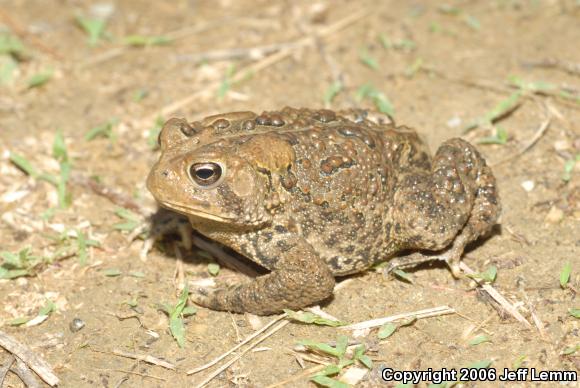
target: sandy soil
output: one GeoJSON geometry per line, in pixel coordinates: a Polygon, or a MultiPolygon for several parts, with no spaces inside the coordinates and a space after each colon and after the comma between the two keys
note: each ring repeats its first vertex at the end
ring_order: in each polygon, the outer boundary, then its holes
{"type": "MultiPolygon", "coordinates": [[[[465,127],[490,113],[520,89],[518,106],[492,125],[483,123],[463,136],[474,143],[493,136],[499,144],[480,144],[498,179],[504,209],[500,225],[492,236],[465,253],[464,262],[478,272],[497,266],[495,286],[532,325],[517,322],[467,278],[455,280],[443,265],[424,266],[411,272],[413,285],[372,271],[353,277],[322,309],[348,323],[446,305],[458,313],[420,320],[379,341],[376,330],[355,339],[366,345],[375,365],[358,386],[390,385],[379,379],[382,367],[404,370],[458,368],[489,359],[498,372],[516,365],[546,371],[579,371],[579,353],[579,322],[568,310],[579,307],[580,193],[580,141],[580,4],[576,1],[472,1],[426,2],[386,1],[183,1],[167,2],[117,1],[111,2],[0,0],[0,34],[17,37],[25,48],[0,57],[0,251],[17,252],[28,246],[38,265],[25,277],[0,281],[0,330],[29,346],[51,364],[64,387],[97,386],[192,386],[202,381],[214,368],[189,377],[185,372],[225,352],[254,331],[259,323],[247,316],[198,309],[195,315],[185,318],[186,345],[180,349],[168,330],[168,317],[159,310],[159,303],[177,303],[176,258],[171,242],[156,245],[144,262],[139,257],[142,241],[129,242],[130,233],[114,227],[125,220],[115,213],[124,204],[151,214],[157,209],[143,182],[158,153],[149,142],[155,135],[157,118],[186,117],[192,120],[223,111],[277,109],[286,105],[329,108],[373,107],[373,98],[357,99],[361,86],[369,84],[392,104],[396,121],[417,128],[433,149],[448,137],[461,136],[465,127]],[[55,185],[26,174],[9,160],[20,154],[40,172],[59,176],[63,161],[53,156],[53,143],[59,129],[64,137],[72,172],[67,186],[72,205],[61,210],[55,185]],[[111,354],[115,349],[158,357],[176,365],[176,371],[111,354]],[[75,19],[106,20],[105,31],[93,46],[75,19]],[[15,318],[34,318],[50,299],[57,309],[40,325],[10,325],[15,318]],[[125,42],[130,35],[172,38],[166,45],[154,40],[145,47],[129,47],[125,42]],[[561,288],[559,276],[566,262],[573,267],[569,283],[561,288]],[[50,73],[48,81],[30,88],[31,76],[50,73]],[[82,235],[99,242],[99,246],[82,249],[82,235]],[[86,323],[79,332],[69,329],[75,317],[86,323]],[[331,86],[340,82],[343,88],[332,98],[327,97],[331,86]],[[93,140],[85,139],[91,129],[105,125],[93,140]],[[491,341],[475,345],[469,343],[483,334],[491,341]],[[525,81],[518,90],[510,76],[525,81]]],[[[330,343],[347,330],[292,322],[259,344],[262,351],[250,352],[210,382],[209,386],[265,386],[294,378],[287,386],[313,386],[292,352],[298,341],[306,339],[330,343]]],[[[185,254],[183,269],[188,280],[208,279],[208,255],[194,251],[185,254]]],[[[223,268],[215,280],[227,283],[244,278],[239,272],[223,268]]],[[[23,385],[11,372],[3,385],[10,388],[23,385]]],[[[495,386],[498,382],[470,382],[465,386],[495,386]]],[[[0,366],[10,355],[0,350],[0,366]]],[[[317,365],[305,360],[306,370],[317,365]]],[[[259,318],[263,325],[273,318],[259,318]]]]}

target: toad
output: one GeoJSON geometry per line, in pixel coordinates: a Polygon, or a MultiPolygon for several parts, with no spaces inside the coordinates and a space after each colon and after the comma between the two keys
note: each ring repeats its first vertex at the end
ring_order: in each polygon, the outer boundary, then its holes
{"type": "Polygon", "coordinates": [[[396,126],[385,116],[360,110],[339,111],[285,108],[281,110],[261,113],[239,112],[216,115],[194,122],[173,118],[165,124],[160,134],[161,157],[149,174],[147,186],[160,205],[187,216],[193,228],[202,234],[231,248],[271,271],[251,281],[222,288],[200,289],[193,291],[191,297],[194,302],[212,309],[265,315],[279,312],[284,309],[298,309],[322,301],[332,295],[336,277],[360,272],[383,260],[392,259],[391,267],[403,267],[430,260],[445,260],[454,275],[459,275],[459,262],[466,245],[489,232],[498,219],[500,208],[495,178],[480,153],[469,143],[457,137],[443,143],[432,158],[415,130],[402,126],[396,126]],[[411,250],[411,254],[393,259],[402,250],[411,250]]]}

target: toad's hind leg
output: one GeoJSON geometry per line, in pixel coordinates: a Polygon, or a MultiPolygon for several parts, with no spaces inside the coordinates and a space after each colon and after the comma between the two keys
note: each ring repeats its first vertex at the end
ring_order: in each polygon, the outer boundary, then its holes
{"type": "Polygon", "coordinates": [[[288,248],[276,262],[275,266],[271,273],[257,278],[249,282],[231,286],[227,288],[193,290],[191,297],[194,302],[215,310],[222,310],[241,313],[248,312],[261,315],[265,315],[280,312],[284,309],[299,309],[325,299],[331,295],[335,282],[334,277],[325,262],[315,253],[310,245],[302,241],[288,242],[288,248]]]}
{"type": "Polygon", "coordinates": [[[392,260],[388,270],[400,267],[406,267],[433,260],[444,260],[449,266],[454,276],[458,277],[460,259],[466,245],[489,232],[499,217],[500,209],[495,179],[484,159],[472,145],[462,139],[456,138],[447,141],[439,148],[434,158],[431,173],[410,173],[403,177],[395,199],[395,217],[399,231],[395,230],[395,239],[401,241],[401,245],[407,248],[431,251],[430,253],[419,252],[392,260]]]}

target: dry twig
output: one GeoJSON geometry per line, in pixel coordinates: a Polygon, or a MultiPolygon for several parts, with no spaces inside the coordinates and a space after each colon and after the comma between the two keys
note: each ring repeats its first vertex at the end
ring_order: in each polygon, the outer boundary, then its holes
{"type": "Polygon", "coordinates": [[[177,369],[175,365],[169,362],[150,355],[142,354],[138,354],[132,353],[117,349],[114,349],[112,353],[115,355],[128,358],[146,362],[147,363],[155,365],[160,366],[167,369],[173,370],[177,369]]]}
{"type": "Polygon", "coordinates": [[[51,386],[56,386],[59,382],[58,377],[54,374],[50,365],[37,355],[26,345],[19,342],[12,337],[1,331],[0,332],[0,346],[24,362],[35,372],[36,372],[41,379],[51,386]]]}
{"type": "Polygon", "coordinates": [[[326,365],[320,365],[313,367],[303,371],[303,372],[295,375],[287,379],[271,385],[270,385],[265,388],[275,388],[279,387],[286,386],[290,383],[320,371],[326,367],[326,365]]]}
{"type": "MultiPolygon", "coordinates": [[[[531,325],[527,319],[521,315],[518,310],[494,288],[491,285],[479,282],[475,279],[471,279],[475,282],[497,302],[510,314],[519,321],[525,324],[526,326],[531,327],[531,325]]],[[[462,260],[460,263],[460,267],[463,271],[469,275],[473,275],[476,273],[468,266],[462,260]]]]}
{"type": "Polygon", "coordinates": [[[217,369],[213,372],[201,382],[194,387],[198,388],[202,388],[217,376],[220,374],[245,355],[249,351],[261,342],[275,333],[291,322],[287,320],[288,321],[281,322],[275,327],[271,330],[260,337],[252,344],[229,361],[221,367],[217,369]]]}
{"type": "Polygon", "coordinates": [[[186,372],[189,375],[194,374],[211,367],[247,343],[258,336],[269,328],[277,322],[286,317],[286,314],[281,314],[263,327],[248,337],[237,345],[221,355],[209,362],[199,367],[197,367],[186,372]]]}
{"type": "Polygon", "coordinates": [[[38,380],[24,362],[17,358],[15,364],[11,367],[11,371],[15,373],[20,378],[27,388],[40,388],[41,386],[38,380]]]}
{"type": "Polygon", "coordinates": [[[431,308],[408,313],[404,313],[376,319],[361,322],[345,326],[340,327],[340,329],[347,330],[362,330],[381,326],[386,323],[407,318],[411,318],[413,317],[419,319],[455,313],[455,309],[445,306],[438,306],[440,307],[431,308]]]}
{"type": "Polygon", "coordinates": [[[4,364],[0,366],[0,387],[3,387],[4,380],[7,374],[15,360],[14,356],[10,355],[8,359],[4,364]]]}

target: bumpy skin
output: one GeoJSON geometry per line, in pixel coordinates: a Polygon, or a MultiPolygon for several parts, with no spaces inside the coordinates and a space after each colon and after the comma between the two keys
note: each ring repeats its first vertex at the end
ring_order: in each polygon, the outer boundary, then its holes
{"type": "Polygon", "coordinates": [[[163,154],[148,177],[148,188],[162,206],[187,215],[193,227],[201,233],[232,248],[268,269],[272,272],[251,282],[222,289],[202,289],[191,295],[195,302],[213,309],[268,314],[278,312],[285,308],[298,309],[331,297],[335,276],[360,272],[404,249],[434,251],[431,255],[420,253],[394,260],[402,266],[433,259],[445,259],[456,275],[460,257],[466,244],[489,232],[497,220],[500,210],[494,177],[478,151],[470,144],[457,138],[444,142],[432,160],[426,147],[413,129],[393,126],[386,117],[357,110],[339,112],[285,108],[278,112],[265,112],[260,115],[249,112],[237,112],[209,117],[199,122],[189,123],[181,119],[170,119],[159,136],[163,154]],[[199,185],[192,177],[191,166],[200,163],[215,163],[221,167],[220,180],[208,186],[199,185]]]}

